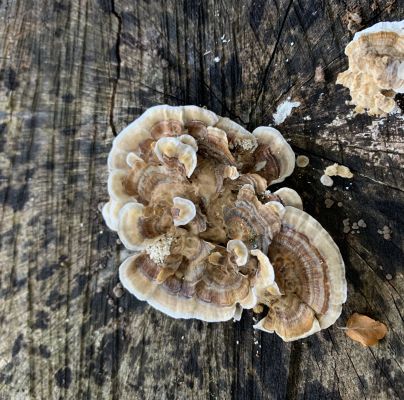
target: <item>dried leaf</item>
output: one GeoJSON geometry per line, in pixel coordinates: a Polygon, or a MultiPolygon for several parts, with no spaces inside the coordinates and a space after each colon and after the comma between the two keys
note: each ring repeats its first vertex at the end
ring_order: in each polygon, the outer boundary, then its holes
{"type": "Polygon", "coordinates": [[[347,320],[347,328],[346,332],[347,336],[354,340],[359,342],[364,346],[372,346],[377,344],[380,339],[384,338],[387,332],[387,328],[386,325],[367,316],[355,313],[347,320]]]}

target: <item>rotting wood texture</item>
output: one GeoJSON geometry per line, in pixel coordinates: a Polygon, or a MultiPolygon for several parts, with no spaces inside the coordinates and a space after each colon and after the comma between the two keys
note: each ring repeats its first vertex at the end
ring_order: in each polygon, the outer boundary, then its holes
{"type": "Polygon", "coordinates": [[[311,399],[404,399],[403,265],[403,168],[404,138],[402,114],[379,119],[352,115],[347,89],[334,85],[337,73],[346,68],[345,46],[353,36],[347,28],[347,13],[358,12],[364,28],[379,21],[403,19],[403,2],[378,0],[312,1],[306,0],[240,1],[16,0],[0,0],[0,119],[0,265],[0,399],[311,399]],[[245,311],[241,321],[214,324],[170,319],[118,289],[117,267],[127,253],[103,223],[98,207],[106,199],[107,155],[114,135],[152,104],[200,104],[249,128],[270,124],[277,105],[288,98],[302,103],[279,127],[297,153],[310,157],[309,167],[297,170],[284,184],[301,192],[306,210],[319,220],[338,242],[346,262],[349,296],[340,319],[332,328],[295,343],[283,343],[277,336],[253,331],[253,313],[245,311]],[[339,330],[354,311],[386,323],[390,331],[377,347],[364,349],[339,330]],[[325,166],[337,162],[349,166],[355,175],[353,180],[336,179],[333,189],[321,185],[319,179],[325,166]],[[349,218],[350,225],[362,218],[368,226],[345,233],[343,220],[349,218]],[[324,81],[314,78],[317,66],[324,68],[324,81]],[[390,238],[382,233],[384,225],[388,227],[390,238]]]}

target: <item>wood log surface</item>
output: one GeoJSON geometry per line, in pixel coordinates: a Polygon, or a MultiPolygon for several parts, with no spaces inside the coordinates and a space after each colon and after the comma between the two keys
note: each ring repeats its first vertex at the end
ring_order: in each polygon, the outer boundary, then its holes
{"type": "Polygon", "coordinates": [[[348,90],[335,84],[337,74],[348,67],[344,49],[355,31],[380,21],[404,19],[403,0],[276,0],[268,1],[196,0],[184,1],[166,0],[0,0],[0,399],[131,399],[252,399],[404,399],[403,259],[404,149],[403,114],[375,117],[353,114],[348,90]],[[252,330],[255,314],[245,310],[241,321],[210,324],[195,320],[173,320],[118,288],[118,265],[129,254],[104,224],[99,208],[107,199],[107,156],[114,136],[148,107],[159,104],[204,106],[251,129],[261,125],[272,125],[276,106],[288,99],[302,103],[278,127],[298,154],[309,156],[310,166],[298,169],[281,185],[295,188],[303,197],[305,209],[321,222],[340,246],[346,265],[349,297],[339,320],[330,328],[300,341],[285,343],[276,335],[252,330]],[[378,346],[366,348],[348,338],[342,329],[353,312],[366,314],[385,323],[390,331],[378,346]],[[351,180],[336,178],[333,188],[324,187],[319,180],[325,167],[336,162],[348,166],[355,175],[351,180]],[[345,233],[343,220],[349,218],[350,225],[362,218],[367,227],[345,233]],[[362,18],[357,27],[348,22],[353,12],[362,18]],[[317,66],[324,70],[323,79],[314,79],[317,66]],[[380,233],[386,225],[391,232],[388,240],[380,233]]]}

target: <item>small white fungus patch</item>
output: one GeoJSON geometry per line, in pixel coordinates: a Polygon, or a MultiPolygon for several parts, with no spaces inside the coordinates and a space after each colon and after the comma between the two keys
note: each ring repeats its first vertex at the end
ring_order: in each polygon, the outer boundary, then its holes
{"type": "Polygon", "coordinates": [[[257,145],[255,140],[254,139],[246,138],[242,138],[244,139],[240,139],[236,142],[238,146],[247,151],[255,149],[257,145]]]}
{"type": "Polygon", "coordinates": [[[296,165],[301,168],[302,168],[306,167],[309,163],[309,161],[310,161],[308,157],[303,155],[299,155],[296,159],[296,165]]]}
{"type": "Polygon", "coordinates": [[[291,113],[293,108],[299,107],[302,104],[298,101],[294,102],[292,101],[292,103],[289,99],[277,106],[276,112],[273,116],[275,126],[276,125],[278,125],[285,121],[285,120],[291,113]]]}
{"type": "Polygon", "coordinates": [[[392,231],[386,224],[381,231],[380,228],[377,232],[381,235],[382,235],[385,240],[389,240],[391,239],[391,235],[392,231]]]}
{"type": "Polygon", "coordinates": [[[157,264],[163,264],[165,257],[170,254],[170,250],[173,239],[173,237],[166,234],[159,237],[158,240],[147,246],[145,250],[153,261],[157,264]]]}
{"type": "Polygon", "coordinates": [[[353,177],[353,175],[349,168],[345,166],[334,163],[334,164],[327,167],[324,171],[325,175],[332,176],[339,176],[345,178],[349,178],[349,179],[353,177]]]}
{"type": "Polygon", "coordinates": [[[320,182],[325,186],[331,187],[333,185],[333,181],[332,178],[327,175],[322,175],[320,179],[320,182]]]}

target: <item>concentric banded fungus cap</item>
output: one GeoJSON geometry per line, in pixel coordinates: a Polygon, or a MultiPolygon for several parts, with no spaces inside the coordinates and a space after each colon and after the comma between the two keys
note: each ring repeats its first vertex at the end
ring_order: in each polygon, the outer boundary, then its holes
{"type": "Polygon", "coordinates": [[[302,200],[298,193],[294,190],[290,188],[285,187],[279,189],[272,193],[268,191],[264,193],[265,201],[278,201],[285,206],[292,206],[299,209],[303,210],[303,205],[302,200]]]}
{"type": "Polygon", "coordinates": [[[258,146],[253,153],[254,161],[253,172],[257,173],[265,178],[269,184],[281,183],[287,177],[292,174],[295,166],[295,155],[290,146],[278,130],[271,127],[258,127],[253,131],[253,135],[257,138],[258,146]]]}
{"type": "MultiPolygon", "coordinates": [[[[218,121],[218,117],[211,111],[194,106],[173,107],[166,105],[162,105],[150,108],[143,114],[129,125],[114,139],[112,148],[108,157],[108,166],[110,173],[108,181],[108,190],[111,200],[115,202],[113,207],[109,204],[104,207],[103,215],[109,227],[117,231],[117,224],[116,217],[120,210],[128,201],[138,201],[143,202],[149,198],[149,192],[145,198],[138,198],[138,193],[132,190],[134,185],[136,188],[139,178],[141,181],[141,185],[147,190],[153,186],[147,183],[153,183],[156,169],[149,169],[154,165],[147,165],[151,158],[155,158],[154,146],[156,141],[162,137],[176,137],[186,133],[184,127],[186,123],[196,120],[207,126],[214,126],[218,121]],[[128,191],[127,178],[135,178],[135,184],[131,183],[128,191]],[[141,169],[149,166],[146,175],[142,177],[141,169]]],[[[183,144],[192,146],[188,140],[181,139],[183,144]]],[[[178,177],[172,177],[172,181],[178,181],[178,177]]],[[[192,171],[192,165],[188,169],[188,174],[192,171]]]]}
{"type": "Polygon", "coordinates": [[[336,268],[326,252],[328,246],[316,242],[324,235],[318,223],[299,210],[297,222],[292,211],[284,218],[285,206],[302,207],[301,199],[293,189],[283,188],[271,193],[266,191],[268,184],[280,182],[293,171],[295,157],[289,145],[278,131],[272,128],[261,127],[251,133],[229,119],[220,117],[207,110],[192,106],[177,107],[157,106],[148,110],[115,138],[108,159],[109,174],[108,183],[109,201],[103,208],[102,213],[108,226],[117,232],[124,246],[135,253],[120,266],[120,276],[123,286],[140,299],[146,301],[154,307],[175,318],[196,318],[207,321],[221,321],[240,317],[242,309],[254,307],[259,301],[270,306],[269,316],[261,324],[263,329],[274,330],[288,340],[312,332],[332,321],[340,306],[335,292],[340,287],[330,278],[336,268]],[[295,275],[282,269],[277,259],[272,259],[274,254],[286,255],[299,267],[295,275]],[[301,318],[300,306],[309,315],[304,321],[310,328],[295,327],[291,321],[301,318]],[[308,282],[309,289],[297,291],[294,278],[301,273],[302,282],[308,282]],[[326,282],[326,289],[322,295],[310,289],[314,281],[314,286],[326,282]],[[317,267],[320,259],[326,261],[326,267],[317,267]],[[313,226],[321,233],[316,237],[311,230],[313,226]],[[294,240],[292,248],[287,247],[288,241],[294,240]],[[284,310],[284,304],[292,308],[284,310]],[[287,317],[279,317],[283,311],[287,317]]]}
{"type": "Polygon", "coordinates": [[[175,196],[185,197],[190,199],[194,198],[193,194],[194,190],[192,186],[186,178],[186,176],[176,169],[172,169],[159,165],[150,164],[143,168],[134,168],[125,175],[120,178],[119,184],[129,199],[133,199],[145,205],[157,203],[161,201],[169,201],[175,196]]]}
{"type": "Polygon", "coordinates": [[[278,202],[269,202],[264,205],[258,200],[251,185],[244,185],[239,192],[234,206],[224,210],[224,219],[228,237],[232,239],[238,239],[246,243],[248,247],[255,248],[260,248],[266,252],[271,241],[279,231],[281,227],[281,219],[285,208],[278,202]]]}
{"type": "Polygon", "coordinates": [[[230,149],[237,149],[236,154],[242,154],[246,152],[250,154],[255,150],[258,145],[256,137],[241,126],[228,118],[219,117],[219,121],[217,122],[216,127],[225,131],[227,135],[230,149]]]}
{"type": "Polygon", "coordinates": [[[244,308],[250,308],[254,305],[256,300],[251,290],[248,279],[243,275],[238,273],[231,268],[221,268],[206,261],[188,268],[184,266],[174,274],[169,276],[163,283],[159,282],[158,278],[165,267],[156,263],[145,253],[141,253],[128,258],[120,267],[120,279],[123,285],[127,289],[139,299],[146,301],[155,308],[174,318],[195,318],[205,321],[213,322],[229,320],[235,316],[238,311],[237,307],[238,303],[244,308]]]}
{"type": "Polygon", "coordinates": [[[336,84],[341,84],[349,88],[352,102],[356,106],[355,111],[359,113],[367,112],[371,115],[377,115],[392,112],[396,104],[394,100],[395,93],[404,93],[404,21],[397,21],[393,22],[381,22],[361,31],[356,33],[353,39],[346,48],[345,52],[349,59],[349,68],[338,75],[336,84]]]}
{"type": "Polygon", "coordinates": [[[341,313],[342,305],[346,299],[346,285],[344,264],[338,248],[330,236],[315,219],[305,212],[293,207],[286,207],[286,211],[283,217],[281,230],[273,240],[269,249],[269,258],[275,270],[276,281],[282,294],[281,296],[274,296],[268,293],[259,300],[269,306],[269,314],[254,327],[270,332],[276,332],[284,341],[290,341],[305,337],[329,326],[334,323],[341,313]]]}
{"type": "Polygon", "coordinates": [[[124,204],[117,202],[113,200],[108,201],[110,202],[105,203],[102,209],[102,214],[105,221],[109,229],[116,231],[118,230],[119,214],[120,211],[124,204]]]}
{"type": "Polygon", "coordinates": [[[149,246],[161,236],[169,231],[173,223],[173,220],[169,208],[160,207],[157,209],[153,207],[146,207],[139,203],[129,202],[120,209],[118,219],[118,232],[120,239],[127,249],[137,251],[142,250],[149,246]]]}
{"type": "Polygon", "coordinates": [[[157,140],[154,149],[155,153],[160,161],[170,167],[179,170],[181,173],[181,167],[183,168],[186,175],[189,179],[195,169],[197,164],[197,159],[196,155],[197,147],[192,137],[188,135],[183,135],[177,138],[171,137],[163,137],[157,140]]]}

